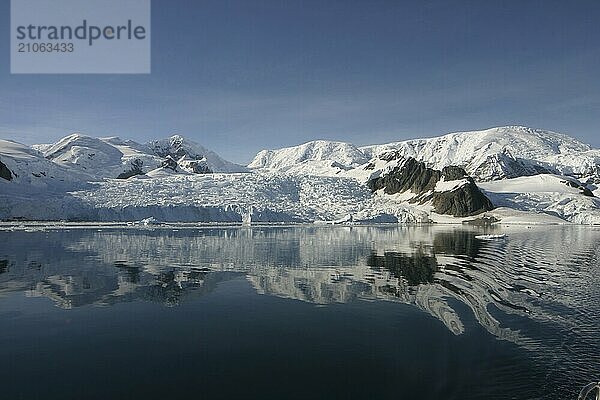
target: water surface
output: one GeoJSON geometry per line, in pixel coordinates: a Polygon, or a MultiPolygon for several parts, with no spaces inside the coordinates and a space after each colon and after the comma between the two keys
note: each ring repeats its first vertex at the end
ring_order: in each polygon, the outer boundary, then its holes
{"type": "Polygon", "coordinates": [[[205,398],[352,399],[406,398],[411,399],[575,399],[581,386],[600,377],[600,289],[598,276],[600,229],[586,227],[509,228],[505,240],[481,241],[474,237],[481,232],[458,227],[295,227],[194,228],[174,227],[147,229],[99,228],[0,232],[0,369],[3,399],[205,398]]]}

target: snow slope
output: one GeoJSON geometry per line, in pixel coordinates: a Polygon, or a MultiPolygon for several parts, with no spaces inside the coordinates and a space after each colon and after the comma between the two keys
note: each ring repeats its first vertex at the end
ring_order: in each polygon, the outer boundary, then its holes
{"type": "Polygon", "coordinates": [[[535,176],[525,177],[482,183],[479,185],[496,206],[554,215],[573,223],[586,224],[600,224],[600,199],[583,195],[580,189],[567,185],[572,178],[561,176],[544,174],[535,176]]]}
{"type": "Polygon", "coordinates": [[[0,139],[0,161],[11,171],[13,178],[10,182],[0,178],[0,184],[7,184],[11,183],[21,186],[29,186],[35,188],[46,188],[49,186],[63,186],[70,183],[79,182],[86,176],[70,170],[59,164],[54,163],[48,160],[38,151],[25,145],[11,141],[0,139]]]}
{"type": "Polygon", "coordinates": [[[310,142],[297,146],[289,147],[276,150],[263,150],[257,154],[248,167],[254,169],[265,169],[271,171],[283,172],[296,174],[333,176],[343,171],[355,168],[368,161],[368,157],[361,151],[352,144],[341,142],[319,140],[310,142]]]}

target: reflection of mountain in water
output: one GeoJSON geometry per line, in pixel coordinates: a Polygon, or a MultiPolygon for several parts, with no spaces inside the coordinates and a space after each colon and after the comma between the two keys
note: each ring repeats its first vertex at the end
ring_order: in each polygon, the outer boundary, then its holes
{"type": "Polygon", "coordinates": [[[223,280],[231,279],[231,273],[208,273],[204,271],[186,271],[175,269],[151,272],[138,267],[118,263],[114,266],[120,270],[101,274],[57,275],[48,276],[36,283],[31,290],[26,291],[27,295],[34,297],[43,296],[54,300],[60,307],[67,308],[77,307],[89,304],[108,305],[126,301],[141,300],[161,303],[169,306],[178,304],[187,298],[204,294],[213,290],[217,283],[223,280]]]}
{"type": "MultiPolygon", "coordinates": [[[[220,281],[227,280],[241,274],[210,272],[204,269],[184,269],[169,264],[157,266],[120,260],[107,262],[91,249],[68,249],[90,240],[89,232],[77,232],[59,231],[48,234],[41,232],[30,233],[13,232],[5,239],[0,247],[0,295],[20,291],[31,297],[43,296],[51,299],[62,308],[72,308],[90,304],[107,305],[128,301],[139,300],[157,302],[167,305],[176,305],[188,298],[212,291],[220,281]]],[[[102,248],[118,258],[119,251],[102,248]]]]}
{"type": "Polygon", "coordinates": [[[434,274],[437,270],[437,261],[434,255],[425,255],[422,250],[418,249],[414,254],[405,254],[394,252],[385,252],[383,256],[379,256],[374,253],[369,256],[367,263],[372,269],[377,270],[385,269],[389,271],[396,277],[405,282],[407,286],[416,286],[422,284],[431,284],[434,280],[434,274]]]}
{"type": "Polygon", "coordinates": [[[211,291],[219,282],[244,274],[259,293],[322,304],[366,299],[392,301],[413,304],[439,319],[456,335],[465,331],[460,313],[451,306],[457,300],[469,307],[480,324],[495,335],[527,346],[529,332],[505,322],[523,318],[549,323],[550,316],[559,314],[551,323],[561,325],[556,329],[582,329],[587,321],[568,317],[587,315],[579,310],[583,303],[589,306],[590,291],[597,293],[597,279],[593,270],[597,264],[596,248],[600,233],[588,228],[546,228],[542,231],[512,228],[506,241],[482,241],[475,239],[475,232],[459,227],[265,227],[186,230],[96,230],[0,233],[0,293],[23,291],[32,296],[46,296],[62,307],[76,307],[87,304],[106,305],[139,299],[171,305],[211,291]]]}

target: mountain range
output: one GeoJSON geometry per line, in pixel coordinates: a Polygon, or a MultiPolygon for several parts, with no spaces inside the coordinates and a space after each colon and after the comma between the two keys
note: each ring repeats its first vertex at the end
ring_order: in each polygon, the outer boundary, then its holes
{"type": "Polygon", "coordinates": [[[55,143],[29,146],[0,139],[0,220],[132,221],[153,218],[160,221],[183,222],[281,223],[290,222],[333,223],[387,222],[466,222],[483,219],[505,223],[600,223],[600,202],[596,197],[600,180],[600,151],[565,134],[519,126],[508,126],[476,131],[452,133],[438,137],[403,141],[379,145],[357,146],[349,143],[320,140],[281,149],[260,151],[246,167],[230,162],[214,152],[180,135],[143,144],[115,137],[95,138],[81,134],[72,134],[55,143]]]}
{"type": "Polygon", "coordinates": [[[577,177],[596,176],[600,174],[600,151],[575,139],[563,134],[520,126],[506,126],[478,131],[453,133],[438,137],[423,139],[416,139],[386,144],[357,147],[349,143],[322,141],[314,141],[302,145],[276,150],[264,150],[258,153],[248,167],[299,173],[336,174],[341,170],[353,169],[384,153],[393,151],[405,158],[411,157],[424,162],[430,167],[439,170],[451,165],[463,167],[469,175],[479,181],[487,181],[547,173],[572,175],[577,177]]]}

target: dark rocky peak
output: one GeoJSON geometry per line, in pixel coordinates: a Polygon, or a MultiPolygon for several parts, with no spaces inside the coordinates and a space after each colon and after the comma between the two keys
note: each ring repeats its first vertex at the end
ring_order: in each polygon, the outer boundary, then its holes
{"type": "Polygon", "coordinates": [[[156,156],[165,158],[169,156],[175,160],[178,160],[184,157],[195,160],[199,160],[204,158],[206,151],[203,147],[186,139],[186,138],[180,135],[174,135],[166,139],[164,139],[148,143],[148,146],[156,156]]]}
{"type": "Polygon", "coordinates": [[[428,168],[426,164],[413,158],[407,158],[398,166],[366,183],[373,192],[383,189],[384,193],[391,194],[411,192],[415,195],[409,202],[419,204],[430,202],[434,207],[435,212],[439,214],[447,214],[459,217],[471,216],[493,209],[493,205],[477,186],[472,178],[468,176],[463,168],[455,166],[444,167],[441,171],[428,168]],[[437,185],[439,183],[453,182],[457,185],[437,185]]]}

